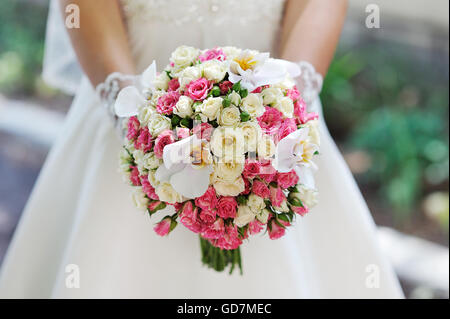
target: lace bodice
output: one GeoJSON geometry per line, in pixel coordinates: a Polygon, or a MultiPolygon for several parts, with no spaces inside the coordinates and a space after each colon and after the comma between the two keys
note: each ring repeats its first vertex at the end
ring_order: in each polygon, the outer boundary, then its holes
{"type": "Polygon", "coordinates": [[[201,48],[232,45],[239,47],[250,48],[274,53],[276,49],[277,37],[284,7],[284,0],[121,0],[130,38],[130,42],[139,70],[143,69],[155,59],[159,67],[164,67],[167,63],[171,52],[178,46],[183,44],[201,48]]]}

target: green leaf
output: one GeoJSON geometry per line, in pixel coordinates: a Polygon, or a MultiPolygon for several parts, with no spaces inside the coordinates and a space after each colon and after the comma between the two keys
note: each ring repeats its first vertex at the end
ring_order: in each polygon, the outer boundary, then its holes
{"type": "Polygon", "coordinates": [[[249,121],[250,117],[250,115],[246,112],[245,111],[241,113],[240,116],[242,122],[246,122],[249,121]]]}

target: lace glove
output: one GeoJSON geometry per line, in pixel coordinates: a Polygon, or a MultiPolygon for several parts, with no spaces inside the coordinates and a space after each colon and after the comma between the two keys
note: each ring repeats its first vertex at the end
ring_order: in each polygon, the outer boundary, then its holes
{"type": "Polygon", "coordinates": [[[318,97],[321,91],[323,82],[323,78],[321,74],[317,73],[313,65],[305,61],[301,61],[296,63],[300,68],[301,74],[296,78],[297,86],[302,95],[302,97],[309,107],[318,97]]]}
{"type": "Polygon", "coordinates": [[[98,84],[96,88],[96,93],[100,100],[103,107],[105,108],[115,127],[119,138],[123,138],[125,134],[124,125],[123,123],[124,119],[116,116],[114,109],[114,104],[118,94],[122,88],[128,85],[135,85],[138,81],[138,76],[132,75],[127,75],[117,72],[109,74],[103,83],[98,84]]]}

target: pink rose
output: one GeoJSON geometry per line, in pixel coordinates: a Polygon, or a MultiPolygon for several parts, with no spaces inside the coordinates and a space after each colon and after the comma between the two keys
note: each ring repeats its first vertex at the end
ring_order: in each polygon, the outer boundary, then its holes
{"type": "Polygon", "coordinates": [[[214,222],[206,227],[202,233],[202,237],[206,238],[207,239],[217,239],[222,238],[225,232],[225,228],[223,219],[219,218],[214,222]]]}
{"type": "Polygon", "coordinates": [[[200,214],[199,217],[202,222],[207,225],[213,224],[216,219],[216,212],[211,210],[203,209],[200,214]]]}
{"type": "Polygon", "coordinates": [[[197,138],[205,140],[210,141],[212,134],[214,129],[212,125],[208,123],[203,123],[196,125],[193,129],[193,135],[194,133],[197,137],[197,138]]]}
{"type": "Polygon", "coordinates": [[[138,166],[130,166],[131,171],[130,174],[130,180],[133,186],[140,186],[141,184],[139,171],[137,167],[138,166]]]}
{"type": "Polygon", "coordinates": [[[299,98],[294,104],[294,115],[296,119],[297,124],[304,124],[319,117],[318,114],[314,113],[315,112],[308,113],[307,110],[307,106],[305,101],[300,97],[299,98]]]}
{"type": "Polygon", "coordinates": [[[263,88],[262,86],[261,86],[257,88],[250,93],[256,93],[254,94],[261,93],[262,92],[263,88]]]}
{"type": "Polygon", "coordinates": [[[298,184],[299,178],[295,171],[293,170],[287,173],[277,173],[277,177],[276,177],[278,185],[282,187],[281,188],[285,189],[298,184]]]}
{"type": "Polygon", "coordinates": [[[270,191],[270,200],[273,206],[276,207],[281,207],[282,203],[286,200],[286,197],[283,192],[280,186],[274,187],[275,186],[271,186],[269,187],[270,191]]]}
{"type": "Polygon", "coordinates": [[[265,161],[261,161],[260,173],[258,176],[262,179],[267,183],[270,183],[275,180],[277,172],[275,168],[271,165],[271,161],[269,160],[265,161]]]}
{"type": "Polygon", "coordinates": [[[144,152],[150,152],[153,146],[153,142],[152,137],[147,126],[141,130],[139,135],[136,141],[135,142],[135,148],[143,151],[144,152]]]}
{"type": "Polygon", "coordinates": [[[283,138],[296,131],[297,130],[297,126],[296,121],[294,118],[288,118],[284,120],[280,127],[278,131],[278,141],[282,140],[283,138]]]}
{"type": "Polygon", "coordinates": [[[291,207],[292,211],[302,216],[305,216],[309,211],[308,207],[304,206],[305,207],[299,206],[295,206],[291,205],[291,207]]]}
{"type": "Polygon", "coordinates": [[[172,220],[170,217],[165,217],[163,220],[156,224],[155,228],[154,226],[154,231],[160,236],[165,236],[169,234],[170,232],[170,231],[172,220]]]}
{"type": "Polygon", "coordinates": [[[244,184],[245,186],[244,191],[239,194],[241,195],[248,195],[250,193],[251,189],[251,182],[245,177],[243,177],[244,184]]]}
{"type": "Polygon", "coordinates": [[[280,238],[285,235],[285,227],[291,226],[290,225],[290,223],[282,220],[271,219],[268,225],[268,231],[270,239],[274,240],[280,238]]]}
{"type": "Polygon", "coordinates": [[[300,97],[300,92],[299,92],[297,87],[295,86],[291,89],[287,90],[287,96],[293,100],[293,102],[296,102],[300,97]]]}
{"type": "Polygon", "coordinates": [[[186,138],[190,136],[190,130],[188,128],[178,127],[176,129],[177,138],[180,140],[186,138]]]}
{"type": "Polygon", "coordinates": [[[186,89],[185,95],[189,96],[192,100],[198,101],[203,100],[207,97],[209,91],[212,87],[214,85],[205,78],[200,78],[189,83],[186,89]]]}
{"type": "Polygon", "coordinates": [[[158,100],[156,108],[157,111],[162,114],[169,115],[173,113],[173,110],[180,97],[180,93],[176,92],[177,91],[172,91],[160,97],[158,100]]]}
{"type": "Polygon", "coordinates": [[[254,235],[261,232],[263,229],[263,224],[259,221],[256,219],[249,223],[249,225],[248,230],[251,235],[254,235]]]}
{"type": "Polygon", "coordinates": [[[144,175],[140,178],[143,191],[147,196],[148,197],[153,200],[159,200],[159,198],[155,191],[155,190],[148,180],[148,175],[144,175]]]}
{"type": "Polygon", "coordinates": [[[159,134],[155,142],[154,151],[156,157],[161,159],[163,156],[163,151],[165,146],[174,143],[175,141],[174,133],[170,130],[165,130],[159,134]]]}
{"type": "Polygon", "coordinates": [[[129,118],[128,122],[128,126],[127,139],[129,140],[133,140],[138,137],[140,129],[140,123],[136,116],[133,116],[129,118]]]}
{"type": "Polygon", "coordinates": [[[227,196],[229,197],[222,197],[218,200],[217,207],[217,213],[222,219],[234,218],[236,217],[237,203],[235,197],[227,196]]]}
{"type": "Polygon", "coordinates": [[[244,166],[243,176],[249,179],[252,179],[261,173],[261,163],[255,160],[247,159],[244,166]]]}
{"type": "Polygon", "coordinates": [[[269,189],[265,183],[259,180],[254,180],[253,183],[252,188],[252,192],[256,195],[263,198],[269,198],[270,194],[270,190],[269,189]]]}
{"type": "Polygon", "coordinates": [[[229,225],[225,227],[225,232],[223,236],[217,240],[210,241],[213,245],[222,249],[229,250],[236,249],[242,244],[242,240],[239,238],[239,234],[237,230],[236,226],[229,225]]]}
{"type": "Polygon", "coordinates": [[[216,59],[220,61],[225,61],[226,57],[226,56],[222,49],[216,48],[205,51],[203,54],[200,55],[198,59],[202,62],[208,61],[211,60],[216,59]]]}
{"type": "Polygon", "coordinates": [[[264,109],[266,109],[265,113],[257,119],[259,123],[260,126],[265,133],[271,135],[276,134],[277,130],[280,128],[282,121],[283,116],[281,112],[274,108],[268,106],[264,109]]]}
{"type": "Polygon", "coordinates": [[[176,91],[180,86],[180,84],[177,78],[175,78],[171,79],[168,83],[168,90],[169,92],[176,91]]]}
{"type": "Polygon", "coordinates": [[[203,228],[203,224],[201,222],[198,217],[198,208],[193,209],[193,205],[191,201],[188,201],[184,206],[180,215],[180,221],[184,226],[190,230],[195,233],[199,233],[201,232],[203,228]]]}
{"type": "Polygon", "coordinates": [[[162,209],[166,208],[167,204],[158,200],[153,200],[155,201],[151,201],[148,206],[148,211],[150,215],[151,215],[162,209]]]}
{"type": "Polygon", "coordinates": [[[222,95],[226,95],[232,88],[233,84],[231,81],[224,81],[219,84],[219,87],[222,95]]]}
{"type": "Polygon", "coordinates": [[[210,186],[205,193],[201,196],[196,198],[195,201],[195,205],[205,210],[211,210],[211,211],[215,209],[217,204],[217,196],[215,190],[213,186],[210,186]]]}

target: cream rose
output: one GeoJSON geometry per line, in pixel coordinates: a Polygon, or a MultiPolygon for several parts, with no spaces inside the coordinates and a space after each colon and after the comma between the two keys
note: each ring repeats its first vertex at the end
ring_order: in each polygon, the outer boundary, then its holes
{"type": "Polygon", "coordinates": [[[171,128],[171,120],[168,118],[162,115],[157,113],[153,113],[150,117],[149,119],[148,126],[150,132],[153,137],[155,137],[161,133],[163,131],[171,128]]]}
{"type": "Polygon", "coordinates": [[[254,194],[250,194],[248,198],[248,200],[247,204],[253,212],[255,214],[259,214],[266,206],[263,198],[254,194]]]}
{"type": "Polygon", "coordinates": [[[272,157],[275,153],[276,147],[273,140],[270,136],[264,135],[258,142],[257,151],[258,155],[266,159],[272,157]]]}
{"type": "Polygon", "coordinates": [[[241,109],[249,114],[254,119],[263,115],[265,111],[261,97],[257,94],[250,93],[246,98],[242,99],[242,104],[241,109]]]}
{"type": "Polygon", "coordinates": [[[144,152],[141,150],[134,150],[133,153],[132,152],[134,158],[137,165],[138,170],[141,175],[145,175],[146,171],[146,169],[144,165],[144,152]]]}
{"type": "Polygon", "coordinates": [[[153,83],[156,89],[159,90],[167,90],[168,88],[168,84],[170,80],[170,79],[165,71],[164,71],[158,75],[155,79],[153,83]]]}
{"type": "Polygon", "coordinates": [[[244,168],[244,164],[242,163],[228,162],[230,163],[216,163],[214,167],[214,173],[217,177],[218,179],[226,181],[235,181],[242,173],[244,168]]]}
{"type": "Polygon", "coordinates": [[[287,204],[287,201],[283,201],[281,205],[282,206],[276,207],[274,207],[275,210],[279,212],[289,212],[289,208],[287,204]]]}
{"type": "Polygon", "coordinates": [[[205,78],[216,83],[222,81],[226,75],[227,69],[226,63],[216,60],[210,60],[201,64],[201,69],[205,78]]]}
{"type": "Polygon", "coordinates": [[[192,47],[186,46],[183,45],[175,49],[175,50],[171,55],[170,61],[174,63],[174,67],[175,69],[179,68],[183,68],[188,66],[199,56],[200,52],[201,51],[197,49],[192,47]]]}
{"type": "Polygon", "coordinates": [[[264,209],[256,216],[259,221],[264,224],[267,224],[270,213],[269,210],[265,209],[264,209]]]}
{"type": "Polygon", "coordinates": [[[156,189],[160,184],[160,181],[156,179],[155,174],[156,171],[154,170],[149,170],[148,173],[148,180],[151,185],[156,189]]]}
{"type": "Polygon", "coordinates": [[[188,67],[182,71],[182,72],[179,79],[181,89],[183,89],[191,82],[200,78],[201,76],[201,69],[197,66],[191,66],[193,67],[188,67]]]}
{"type": "Polygon", "coordinates": [[[242,177],[240,175],[236,180],[230,181],[223,180],[218,178],[213,178],[213,185],[216,191],[219,196],[237,196],[242,192],[245,190],[245,183],[242,177]]]}
{"type": "Polygon", "coordinates": [[[271,88],[264,89],[261,93],[261,95],[263,99],[264,105],[271,105],[275,104],[284,96],[282,91],[278,88],[270,87],[271,88]]]}
{"type": "Polygon", "coordinates": [[[152,114],[155,113],[155,109],[153,107],[147,106],[142,108],[141,108],[138,115],[138,118],[140,122],[143,126],[147,125],[152,114]]]}
{"type": "Polygon", "coordinates": [[[242,51],[241,49],[235,47],[229,46],[225,46],[227,47],[222,47],[222,49],[225,54],[227,58],[227,60],[231,60],[240,55],[242,51]]]}
{"type": "Polygon", "coordinates": [[[310,128],[309,129],[309,132],[310,142],[318,146],[320,146],[320,140],[319,121],[317,120],[311,120],[306,123],[306,127],[310,128]]]}
{"type": "Polygon", "coordinates": [[[292,99],[288,97],[284,97],[282,98],[273,106],[277,109],[287,118],[293,118],[294,106],[292,99]]]}
{"type": "Polygon", "coordinates": [[[318,193],[316,189],[306,188],[306,187],[302,185],[298,185],[298,187],[297,187],[299,191],[298,193],[292,193],[291,191],[290,195],[292,195],[297,198],[301,200],[303,204],[307,206],[309,208],[311,208],[317,205],[318,201],[318,193]]]}
{"type": "Polygon", "coordinates": [[[151,170],[156,169],[162,164],[162,160],[156,157],[154,153],[152,152],[144,154],[143,159],[142,158],[143,165],[147,170],[151,170]]]}
{"type": "Polygon", "coordinates": [[[134,204],[138,209],[142,210],[146,210],[149,203],[148,199],[143,191],[141,187],[135,187],[132,194],[132,200],[134,204]]]}
{"type": "Polygon", "coordinates": [[[261,128],[257,122],[249,121],[248,122],[244,122],[239,125],[239,126],[242,130],[244,138],[245,148],[244,146],[245,151],[251,152],[255,152],[257,148],[258,141],[260,140],[262,133],[262,132],[261,128]]]}
{"type": "Polygon", "coordinates": [[[183,201],[183,197],[174,190],[170,183],[164,182],[166,183],[161,183],[156,189],[155,191],[161,201],[168,202],[166,203],[173,204],[178,203],[183,201]]]}
{"type": "Polygon", "coordinates": [[[233,92],[228,95],[230,96],[228,96],[232,104],[236,106],[240,106],[241,101],[241,97],[240,96],[237,92],[233,91],[233,92]]]}
{"type": "Polygon", "coordinates": [[[255,215],[252,210],[248,206],[244,205],[239,205],[238,208],[237,212],[237,216],[234,221],[237,227],[244,227],[255,219],[255,215]]]}
{"type": "Polygon", "coordinates": [[[288,76],[284,80],[273,85],[273,87],[282,89],[283,90],[288,90],[293,88],[295,84],[294,80],[288,76]]]}
{"type": "Polygon", "coordinates": [[[220,127],[215,129],[211,139],[211,150],[221,161],[226,162],[241,162],[243,158],[243,154],[245,153],[244,144],[244,138],[242,130],[239,128],[224,127],[220,127]]]}
{"type": "Polygon", "coordinates": [[[240,113],[239,109],[235,106],[232,105],[230,106],[222,109],[219,116],[218,123],[223,126],[234,126],[240,123],[240,113]]]}
{"type": "Polygon", "coordinates": [[[176,104],[175,109],[174,107],[173,113],[183,118],[188,117],[190,117],[193,113],[192,104],[193,106],[193,100],[186,96],[181,96],[176,104]]]}
{"type": "Polygon", "coordinates": [[[202,104],[197,109],[211,121],[215,120],[218,116],[220,113],[222,106],[222,98],[218,97],[211,97],[205,100],[204,100],[202,104]]]}

